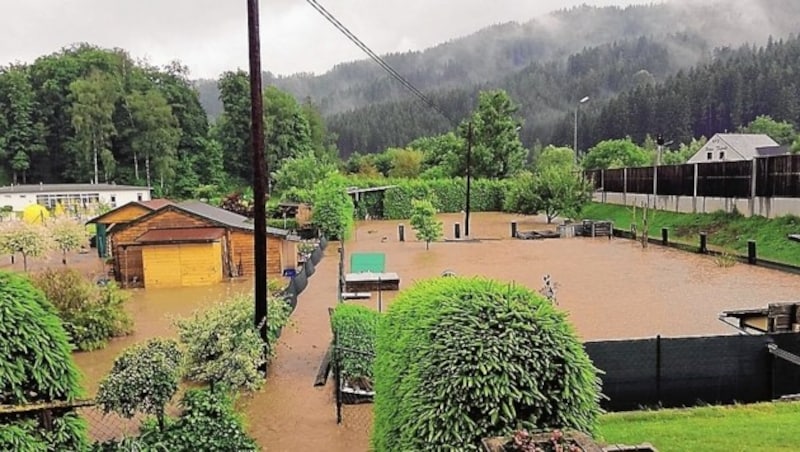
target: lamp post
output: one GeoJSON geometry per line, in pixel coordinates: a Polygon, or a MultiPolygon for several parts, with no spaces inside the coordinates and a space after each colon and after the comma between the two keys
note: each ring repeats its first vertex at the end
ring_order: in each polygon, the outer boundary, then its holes
{"type": "Polygon", "coordinates": [[[466,166],[466,189],[465,212],[465,218],[464,227],[465,237],[469,239],[470,233],[470,200],[471,178],[471,159],[473,135],[473,122],[470,120],[468,127],[467,147],[466,166]]]}
{"type": "Polygon", "coordinates": [[[574,121],[574,135],[573,150],[575,154],[575,159],[576,165],[578,162],[578,153],[579,155],[578,148],[578,112],[580,105],[585,103],[589,101],[590,97],[586,96],[579,101],[575,106],[574,121]]]}
{"type": "Polygon", "coordinates": [[[251,111],[251,131],[254,204],[254,266],[255,272],[254,293],[255,313],[254,320],[264,344],[268,341],[266,317],[268,308],[267,265],[266,204],[266,176],[267,172],[264,146],[263,101],[260,49],[259,0],[247,0],[250,79],[251,111]]]}

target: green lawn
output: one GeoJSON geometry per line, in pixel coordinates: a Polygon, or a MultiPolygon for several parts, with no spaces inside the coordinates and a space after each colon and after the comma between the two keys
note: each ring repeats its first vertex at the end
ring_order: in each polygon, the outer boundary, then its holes
{"type": "MultiPolygon", "coordinates": [[[[759,258],[796,265],[800,265],[800,243],[792,242],[787,239],[788,234],[800,234],[800,217],[790,215],[774,219],[767,219],[763,217],[754,217],[746,218],[739,214],[731,214],[720,212],[709,214],[686,214],[651,210],[652,216],[650,220],[649,233],[651,237],[661,237],[661,227],[669,227],[670,240],[698,245],[700,232],[707,232],[709,246],[743,255],[747,253],[747,240],[756,240],[759,258]]],[[[591,203],[583,209],[582,218],[613,221],[617,228],[628,229],[632,223],[633,211],[631,207],[609,204],[591,203]]],[[[637,216],[641,218],[641,209],[637,207],[637,216]]]]}
{"type": "Polygon", "coordinates": [[[607,444],[626,444],[631,445],[649,442],[661,452],[688,452],[699,451],[706,452],[761,451],[766,452],[799,451],[800,445],[800,402],[779,402],[725,407],[714,407],[607,414],[601,417],[597,438],[607,444]]]}

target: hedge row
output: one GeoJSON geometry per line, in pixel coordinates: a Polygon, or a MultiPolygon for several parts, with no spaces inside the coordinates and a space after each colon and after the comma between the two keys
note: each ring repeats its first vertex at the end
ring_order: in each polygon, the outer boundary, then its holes
{"type": "Polygon", "coordinates": [[[342,367],[341,371],[346,380],[359,380],[371,386],[373,379],[373,366],[376,331],[378,321],[380,314],[376,311],[360,305],[350,304],[338,304],[333,313],[331,320],[338,342],[338,346],[343,348],[341,363],[342,367]]]}
{"type": "MultiPolygon", "coordinates": [[[[430,180],[416,179],[374,179],[352,178],[348,180],[352,186],[363,188],[390,185],[395,187],[386,191],[381,204],[379,194],[366,194],[362,197],[357,213],[361,219],[367,213],[374,218],[397,219],[405,219],[410,218],[412,206],[411,201],[415,199],[431,199],[438,212],[449,213],[459,212],[465,210],[466,194],[466,183],[464,179],[434,179],[430,180]]],[[[508,180],[477,179],[471,182],[471,211],[503,211],[504,196],[512,182],[508,180]]]]}

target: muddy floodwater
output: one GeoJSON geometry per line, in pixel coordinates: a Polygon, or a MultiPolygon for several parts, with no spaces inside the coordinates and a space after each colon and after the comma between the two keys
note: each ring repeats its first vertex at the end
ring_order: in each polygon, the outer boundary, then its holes
{"type": "MultiPolygon", "coordinates": [[[[526,241],[510,239],[510,221],[518,221],[520,231],[556,228],[534,218],[481,212],[472,216],[471,235],[475,240],[434,242],[426,252],[425,243],[417,242],[406,221],[406,243],[398,242],[397,221],[361,222],[355,235],[345,246],[347,269],[351,252],[382,252],[386,254],[386,271],[399,273],[401,290],[419,279],[437,276],[447,269],[459,275],[483,275],[540,290],[543,276],[549,273],[557,287],[557,299],[584,340],[719,334],[734,334],[734,330],[717,319],[721,310],[765,306],[768,302],[795,299],[800,289],[800,277],[741,264],[728,268],[719,267],[712,258],[651,245],[646,251],[633,241],[583,238],[526,241]]],[[[281,336],[264,390],[241,400],[249,431],[267,451],[324,450],[334,452],[367,451],[372,417],[370,405],[345,407],[343,425],[337,425],[331,383],[321,388],[312,387],[317,371],[331,338],[328,309],[336,304],[337,243],[331,243],[292,316],[292,324],[281,336]]],[[[250,282],[223,284],[208,288],[135,291],[129,306],[135,320],[136,333],[100,351],[74,355],[86,376],[86,387],[93,395],[98,380],[109,370],[114,357],[128,345],[155,336],[175,336],[170,317],[185,315],[233,292],[251,290],[250,282]]],[[[464,220],[462,215],[442,215],[446,239],[453,239],[453,224],[464,220]]],[[[390,306],[396,292],[382,292],[382,307],[390,306]]],[[[377,308],[377,295],[360,303],[377,308]]]]}

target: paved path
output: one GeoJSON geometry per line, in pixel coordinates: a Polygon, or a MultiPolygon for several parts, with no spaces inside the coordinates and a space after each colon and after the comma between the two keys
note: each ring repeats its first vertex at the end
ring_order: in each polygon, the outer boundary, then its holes
{"type": "Polygon", "coordinates": [[[329,320],[328,308],[336,305],[336,289],[338,256],[338,243],[332,242],[327,248],[324,259],[318,264],[316,273],[310,278],[308,287],[299,297],[298,306],[291,318],[292,324],[285,329],[279,341],[277,355],[273,361],[264,389],[244,402],[248,429],[265,451],[324,450],[328,452],[358,452],[367,450],[371,415],[369,406],[357,408],[349,414],[342,425],[337,426],[332,378],[325,387],[319,388],[312,387],[321,360],[332,338],[329,320]]]}

